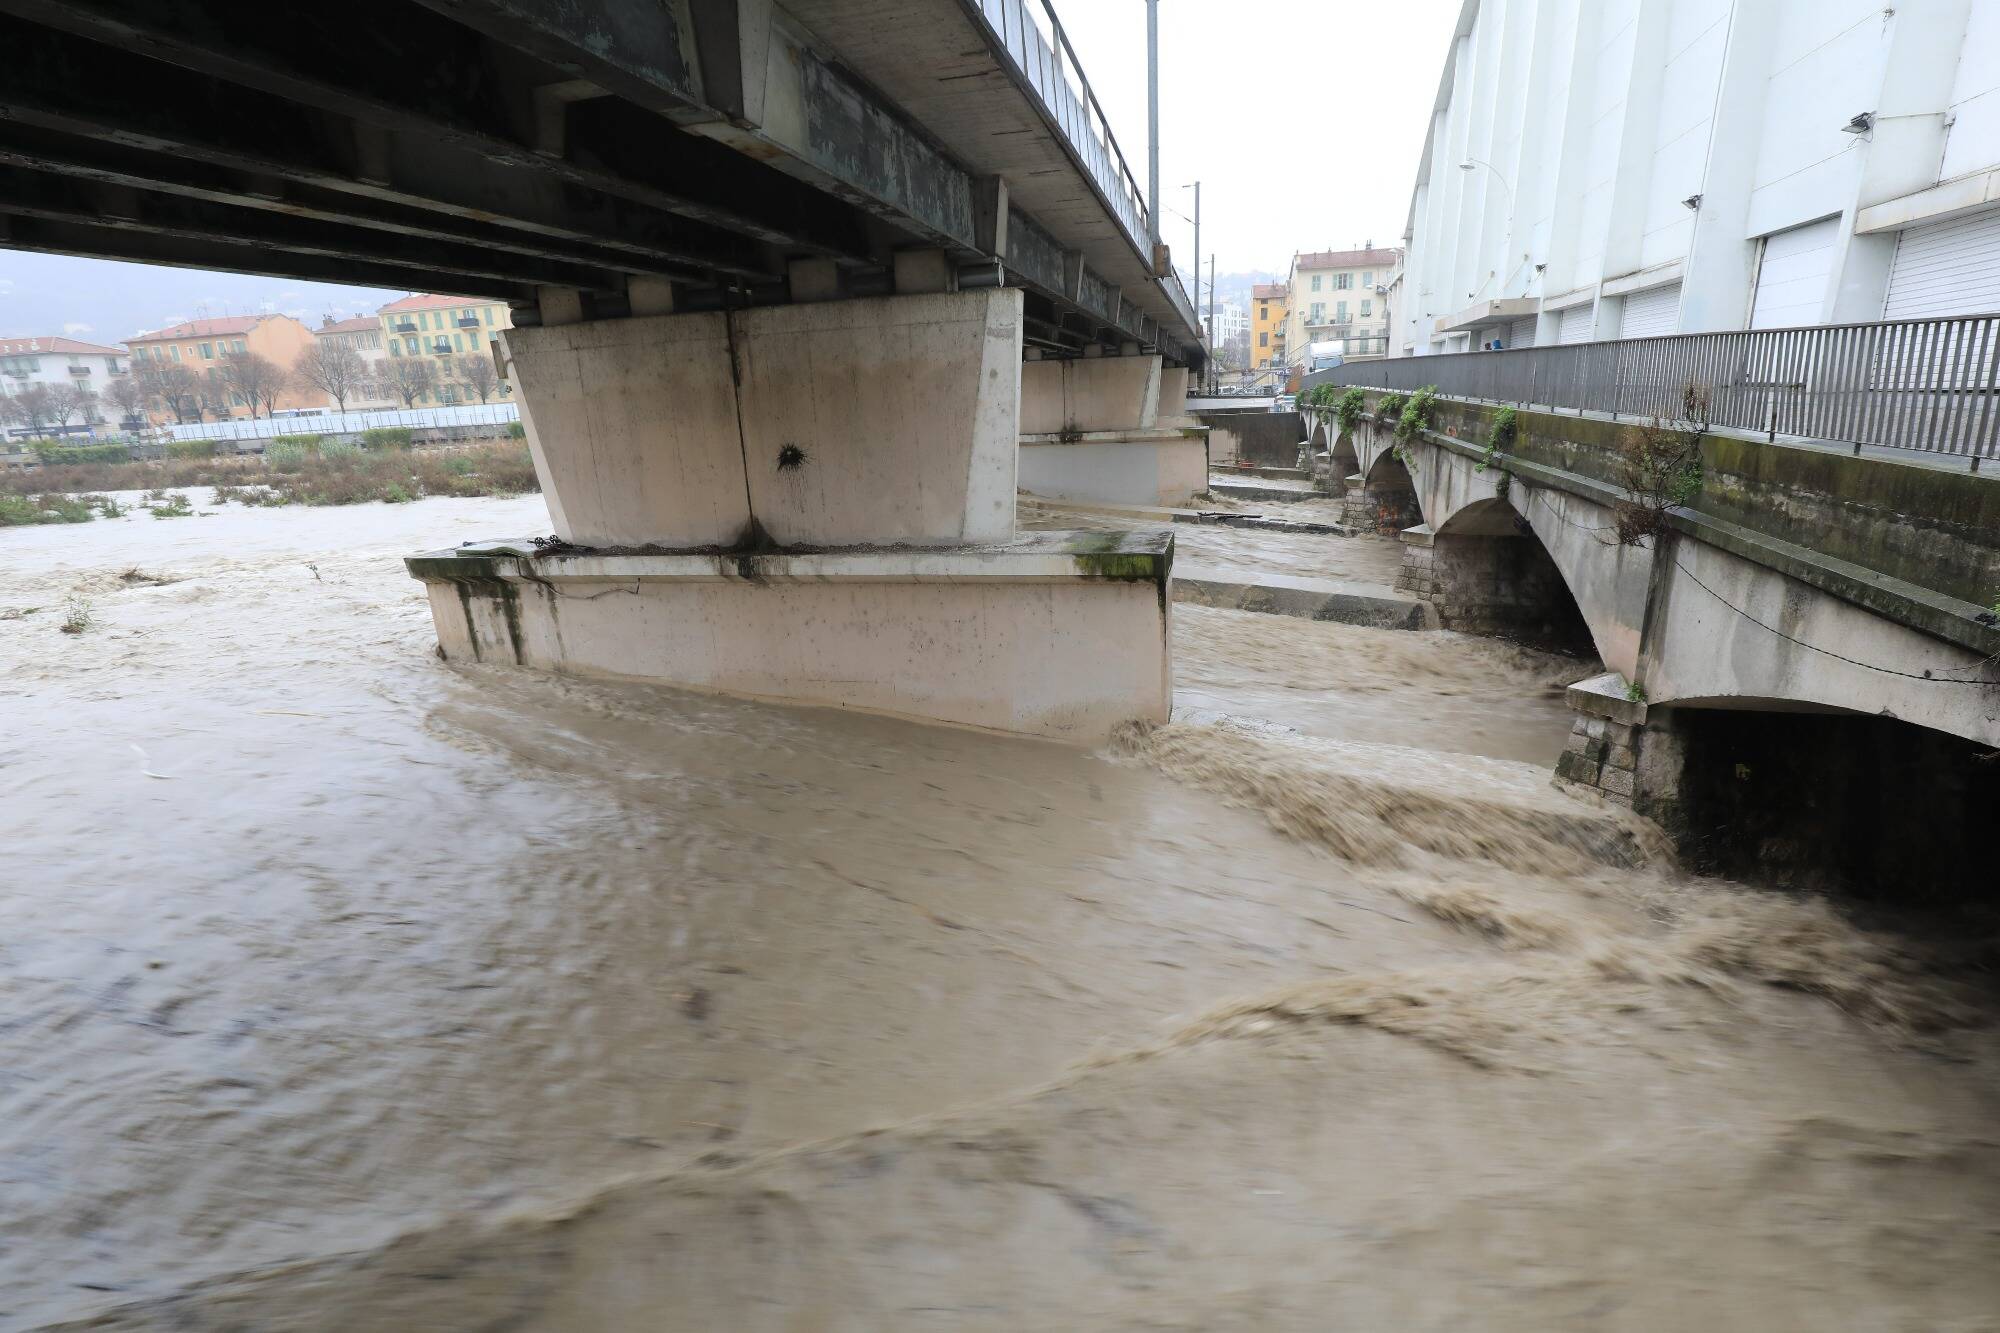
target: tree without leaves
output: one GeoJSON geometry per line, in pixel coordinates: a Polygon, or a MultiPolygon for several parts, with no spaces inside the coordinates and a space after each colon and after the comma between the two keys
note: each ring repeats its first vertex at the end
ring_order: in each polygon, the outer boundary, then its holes
{"type": "Polygon", "coordinates": [[[177,425],[200,421],[204,408],[202,379],[192,369],[177,362],[165,362],[149,359],[141,363],[135,361],[133,378],[147,403],[156,401],[175,418],[177,425]]]}
{"type": "Polygon", "coordinates": [[[136,376],[129,375],[112,379],[101,397],[119,414],[120,423],[137,418],[143,418],[146,402],[146,391],[137,381],[136,376]]]}
{"type": "Polygon", "coordinates": [[[49,386],[49,401],[55,424],[60,427],[67,426],[73,418],[82,424],[88,424],[94,414],[96,396],[90,389],[71,383],[49,386]]]}
{"type": "Polygon", "coordinates": [[[220,370],[220,378],[227,388],[251,407],[253,418],[261,405],[266,417],[270,416],[286,386],[287,372],[274,362],[253,351],[226,355],[220,370]]]}
{"type": "Polygon", "coordinates": [[[470,354],[456,358],[455,377],[484,404],[499,389],[499,377],[490,356],[478,354],[470,354]]]}
{"type": "Polygon", "coordinates": [[[39,434],[57,421],[50,386],[34,383],[24,386],[19,392],[0,401],[4,401],[11,423],[28,427],[32,432],[39,434]]]}
{"type": "Polygon", "coordinates": [[[384,395],[401,398],[405,408],[411,407],[418,396],[434,388],[438,381],[436,365],[430,358],[418,356],[389,357],[382,364],[381,388],[384,395]]]}
{"type": "Polygon", "coordinates": [[[302,393],[322,393],[333,399],[338,411],[345,412],[347,398],[362,395],[369,377],[368,363],[353,346],[343,341],[316,340],[300,357],[293,370],[293,381],[302,393]]]}
{"type": "Polygon", "coordinates": [[[200,421],[212,416],[216,420],[227,420],[230,416],[232,388],[225,379],[220,369],[211,368],[205,372],[195,375],[196,420],[200,421]]]}

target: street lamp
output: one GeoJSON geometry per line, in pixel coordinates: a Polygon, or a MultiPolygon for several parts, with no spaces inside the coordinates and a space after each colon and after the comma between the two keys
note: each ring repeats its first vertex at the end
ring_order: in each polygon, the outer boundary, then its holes
{"type": "Polygon", "coordinates": [[[1510,216],[1514,207],[1514,198],[1511,187],[1505,177],[1491,164],[1479,159],[1468,158],[1457,165],[1461,171],[1472,171],[1476,166],[1485,167],[1502,186],[1508,197],[1510,216]]]}

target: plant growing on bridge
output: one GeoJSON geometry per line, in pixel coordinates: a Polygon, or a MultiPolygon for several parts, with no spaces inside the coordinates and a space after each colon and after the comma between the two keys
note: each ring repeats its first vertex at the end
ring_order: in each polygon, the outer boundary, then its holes
{"type": "Polygon", "coordinates": [[[1402,441],[1407,441],[1415,438],[1430,427],[1433,407],[1436,394],[1436,385],[1420,387],[1403,405],[1395,428],[1395,436],[1402,441]]]}
{"type": "Polygon", "coordinates": [[[1350,387],[1341,395],[1336,404],[1336,415],[1342,433],[1352,432],[1364,414],[1366,407],[1364,391],[1358,387],[1350,387]]]}
{"type": "Polygon", "coordinates": [[[1482,472],[1492,465],[1501,451],[1512,448],[1516,440],[1518,427],[1516,412],[1512,406],[1501,407],[1495,414],[1487,447],[1481,460],[1476,466],[1476,471],[1482,472]]]}
{"type": "Polygon", "coordinates": [[[1618,545],[1641,546],[1666,529],[1668,510],[1690,504],[1700,493],[1704,479],[1700,448],[1709,428],[1710,393],[1707,387],[1691,379],[1683,385],[1680,401],[1672,415],[1656,416],[1646,423],[1628,427],[1619,440],[1623,477],[1628,496],[1615,504],[1615,530],[1618,545]]]}
{"type": "Polygon", "coordinates": [[[1391,392],[1383,395],[1377,402],[1375,413],[1375,425],[1378,430],[1385,426],[1392,426],[1400,417],[1408,401],[1408,396],[1397,392],[1391,392]]]}

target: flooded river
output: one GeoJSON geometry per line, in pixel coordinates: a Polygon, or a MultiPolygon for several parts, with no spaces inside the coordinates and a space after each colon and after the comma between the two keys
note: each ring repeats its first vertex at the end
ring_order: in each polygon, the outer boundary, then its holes
{"type": "Polygon", "coordinates": [[[0,534],[0,1325],[199,1330],[1990,1329],[2000,1322],[2000,1051],[1969,963],[1885,920],[1864,929],[1823,903],[1678,876],[1638,823],[1554,791],[1546,774],[1569,723],[1555,693],[1576,665],[1486,642],[1176,606],[1178,719],[1097,753],[886,719],[440,663],[409,551],[549,529],[539,497],[118,519],[0,534]]]}

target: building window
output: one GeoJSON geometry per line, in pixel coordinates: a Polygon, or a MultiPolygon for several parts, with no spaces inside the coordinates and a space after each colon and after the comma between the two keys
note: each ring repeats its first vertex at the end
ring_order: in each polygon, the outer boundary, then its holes
{"type": "Polygon", "coordinates": [[[245,339],[236,339],[233,343],[233,350],[238,354],[243,354],[246,350],[245,339]]]}
{"type": "Polygon", "coordinates": [[[1372,317],[1372,299],[1368,299],[1364,298],[1360,303],[1360,315],[1363,319],[1372,317]]]}
{"type": "Polygon", "coordinates": [[[1364,271],[1362,278],[1362,286],[1371,288],[1374,284],[1374,275],[1372,271],[1364,271]]]}
{"type": "Polygon", "coordinates": [[[202,359],[207,360],[213,360],[212,344],[204,342],[199,345],[199,349],[202,359]]]}
{"type": "Polygon", "coordinates": [[[1311,280],[1311,290],[1316,292],[1321,290],[1321,275],[1313,274],[1311,280]]]}
{"type": "Polygon", "coordinates": [[[1324,303],[1311,303],[1308,324],[1320,324],[1324,322],[1324,303]]]}
{"type": "Polygon", "coordinates": [[[1269,336],[1268,332],[1260,332],[1259,337],[1259,347],[1269,347],[1269,336]]]}
{"type": "Polygon", "coordinates": [[[1348,318],[1348,302],[1344,300],[1337,303],[1336,312],[1336,322],[1341,323],[1347,322],[1348,318]]]}
{"type": "Polygon", "coordinates": [[[180,361],[180,350],[178,346],[172,346],[170,349],[172,359],[175,361],[180,361]]]}
{"type": "Polygon", "coordinates": [[[396,339],[392,338],[389,342],[388,350],[391,357],[401,358],[401,353],[400,348],[396,339]]]}
{"type": "Polygon", "coordinates": [[[484,311],[485,323],[490,327],[494,323],[493,314],[493,308],[489,306],[484,311]]]}
{"type": "Polygon", "coordinates": [[[1339,290],[1348,290],[1352,288],[1353,276],[1350,272],[1336,275],[1335,288],[1339,290]]]}

